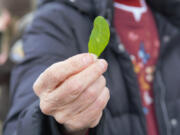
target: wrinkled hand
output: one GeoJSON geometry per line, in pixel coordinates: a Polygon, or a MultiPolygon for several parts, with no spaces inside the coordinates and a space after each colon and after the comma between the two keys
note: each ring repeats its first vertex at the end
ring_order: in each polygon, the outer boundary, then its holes
{"type": "Polygon", "coordinates": [[[74,132],[86,129],[95,127],[99,122],[102,116],[102,112],[106,105],[110,97],[109,91],[106,85],[106,80],[102,74],[107,70],[107,62],[101,59],[101,60],[97,59],[94,55],[90,54],[79,54],[64,61],[54,64],[44,71],[37,80],[34,85],[34,90],[36,94],[40,99],[40,107],[42,112],[47,115],[53,116],[57,122],[63,125],[68,132],[74,132]]]}

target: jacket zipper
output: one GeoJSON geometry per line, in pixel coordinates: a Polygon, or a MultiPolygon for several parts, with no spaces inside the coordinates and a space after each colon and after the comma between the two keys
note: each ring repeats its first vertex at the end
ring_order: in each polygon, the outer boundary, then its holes
{"type": "Polygon", "coordinates": [[[171,127],[169,121],[168,113],[167,108],[165,101],[166,89],[163,81],[162,78],[160,71],[157,71],[157,76],[158,78],[157,79],[159,83],[160,93],[160,102],[162,113],[166,127],[166,131],[167,135],[172,135],[171,132],[171,127]]]}

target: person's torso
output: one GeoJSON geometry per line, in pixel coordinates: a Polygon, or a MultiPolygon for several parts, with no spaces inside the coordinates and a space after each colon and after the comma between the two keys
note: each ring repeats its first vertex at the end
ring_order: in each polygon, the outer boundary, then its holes
{"type": "MultiPolygon", "coordinates": [[[[105,116],[103,116],[102,120],[98,127],[94,129],[98,135],[117,135],[121,134],[126,135],[146,135],[145,122],[145,116],[142,109],[140,94],[138,84],[131,60],[122,43],[119,39],[117,34],[112,24],[111,29],[111,39],[109,45],[101,56],[103,58],[107,60],[109,64],[108,70],[105,74],[107,81],[107,87],[110,89],[111,97],[106,109],[111,117],[111,119],[105,116]],[[108,124],[107,121],[112,121],[108,124]]],[[[178,107],[180,104],[180,94],[179,90],[180,86],[180,63],[179,61],[180,57],[179,34],[176,28],[172,26],[169,22],[160,15],[158,13],[154,13],[160,38],[160,54],[156,66],[154,82],[155,105],[156,114],[158,118],[158,124],[160,132],[160,135],[179,135],[180,131],[180,110],[178,107]]],[[[68,21],[69,29],[71,29],[73,33],[76,43],[71,43],[76,45],[78,49],[71,54],[72,56],[76,53],[88,52],[88,46],[89,36],[91,32],[93,26],[93,22],[94,18],[82,13],[71,7],[66,5],[60,4],[60,6],[56,6],[55,11],[59,12],[65,16],[68,21]]],[[[58,19],[56,17],[57,21],[63,21],[58,19]]]]}

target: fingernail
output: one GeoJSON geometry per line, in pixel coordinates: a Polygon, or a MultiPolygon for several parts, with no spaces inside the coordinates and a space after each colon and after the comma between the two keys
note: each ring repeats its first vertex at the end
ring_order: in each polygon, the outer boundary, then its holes
{"type": "Polygon", "coordinates": [[[99,59],[99,65],[104,71],[107,67],[107,62],[105,60],[101,59],[100,61],[99,59]]]}

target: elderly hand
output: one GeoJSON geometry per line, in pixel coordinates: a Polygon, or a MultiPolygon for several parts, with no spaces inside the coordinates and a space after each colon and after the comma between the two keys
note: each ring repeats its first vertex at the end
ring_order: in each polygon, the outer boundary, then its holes
{"type": "Polygon", "coordinates": [[[107,104],[110,97],[109,91],[106,85],[106,78],[102,75],[107,69],[107,65],[108,65],[106,61],[101,59],[97,59],[94,55],[86,53],[88,54],[80,54],[70,58],[64,61],[54,64],[42,73],[35,83],[33,88],[36,94],[40,99],[40,107],[42,112],[47,115],[53,116],[58,123],[63,125],[68,133],[73,133],[95,127],[99,122],[101,118],[103,110],[107,104]]]}

